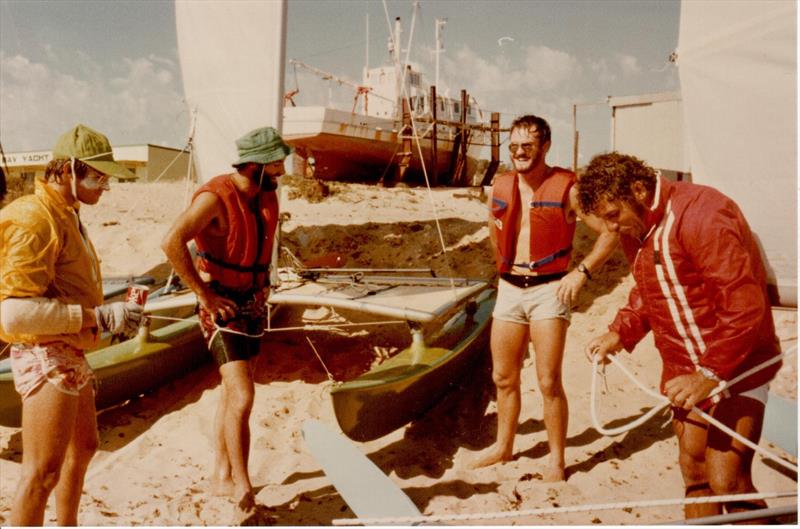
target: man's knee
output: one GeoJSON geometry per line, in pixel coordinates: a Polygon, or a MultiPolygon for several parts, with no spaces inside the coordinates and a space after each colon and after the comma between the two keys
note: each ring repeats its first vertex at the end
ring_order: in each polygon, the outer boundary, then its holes
{"type": "Polygon", "coordinates": [[[241,384],[233,387],[227,387],[227,407],[230,412],[240,414],[249,413],[253,405],[254,399],[254,389],[251,385],[245,384],[241,384]]]}
{"type": "Polygon", "coordinates": [[[76,443],[76,450],[80,457],[84,459],[91,459],[98,449],[99,445],[99,438],[96,431],[87,435],[76,443]]]}
{"type": "Polygon", "coordinates": [[[492,372],[492,378],[495,385],[498,389],[511,389],[520,386],[520,371],[515,369],[498,369],[494,368],[492,372]]]}
{"type": "Polygon", "coordinates": [[[50,458],[37,463],[27,472],[23,472],[23,480],[29,482],[29,487],[38,491],[49,494],[55,487],[59,480],[63,460],[55,458],[50,458]]]}
{"type": "Polygon", "coordinates": [[[733,494],[742,492],[746,492],[748,488],[747,484],[749,480],[736,471],[730,471],[721,472],[710,472],[708,478],[709,484],[715,495],[729,494],[733,494]]]}
{"type": "Polygon", "coordinates": [[[538,385],[543,397],[548,398],[556,398],[560,396],[564,393],[562,385],[561,376],[548,373],[545,374],[537,375],[538,385]]]}
{"type": "Polygon", "coordinates": [[[691,485],[699,483],[707,483],[708,481],[706,475],[704,458],[682,451],[679,455],[679,463],[684,480],[687,485],[691,485]]]}

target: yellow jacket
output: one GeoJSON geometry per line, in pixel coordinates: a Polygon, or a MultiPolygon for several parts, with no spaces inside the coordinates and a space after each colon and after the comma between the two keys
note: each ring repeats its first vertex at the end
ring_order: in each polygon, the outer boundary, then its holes
{"type": "MultiPolygon", "coordinates": [[[[34,194],[21,197],[0,210],[0,302],[7,298],[25,298],[42,297],[55,299],[62,303],[90,309],[103,303],[102,282],[98,257],[89,239],[80,233],[77,209],[79,203],[68,205],[64,198],[41,181],[36,181],[34,194]]],[[[42,343],[61,341],[83,350],[95,347],[100,337],[96,327],[77,330],[71,334],[7,334],[0,324],[0,338],[9,343],[42,343]]]]}

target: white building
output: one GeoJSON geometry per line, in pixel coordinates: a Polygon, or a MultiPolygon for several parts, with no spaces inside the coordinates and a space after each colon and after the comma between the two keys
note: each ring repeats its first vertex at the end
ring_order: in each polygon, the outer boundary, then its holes
{"type": "MultiPolygon", "coordinates": [[[[113,147],[114,159],[135,174],[138,182],[169,181],[186,179],[189,161],[189,153],[178,149],[148,144],[138,145],[113,147]]],[[[43,176],[47,163],[52,159],[52,151],[33,151],[6,153],[3,167],[8,169],[7,177],[9,181],[20,178],[31,182],[36,176],[43,176]]]]}
{"type": "Polygon", "coordinates": [[[687,143],[684,139],[684,125],[681,95],[677,92],[664,92],[659,93],[620,97],[608,97],[608,104],[611,109],[611,142],[612,150],[636,156],[655,168],[660,169],[665,176],[670,179],[691,181],[690,166],[687,143]]]}

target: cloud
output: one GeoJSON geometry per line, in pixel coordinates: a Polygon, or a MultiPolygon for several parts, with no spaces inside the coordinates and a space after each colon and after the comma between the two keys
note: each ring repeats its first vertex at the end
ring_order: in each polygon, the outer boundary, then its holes
{"type": "Polygon", "coordinates": [[[641,68],[636,57],[630,55],[624,54],[618,54],[616,58],[623,75],[628,76],[638,74],[641,72],[641,68]]]}
{"type": "Polygon", "coordinates": [[[590,63],[590,69],[599,83],[607,85],[616,81],[617,77],[611,70],[606,59],[602,58],[590,63]]]}
{"type": "Polygon", "coordinates": [[[549,91],[559,88],[570,82],[578,79],[582,73],[582,68],[577,58],[565,52],[544,46],[528,46],[525,51],[524,75],[527,88],[549,91]]]}
{"type": "Polygon", "coordinates": [[[112,143],[117,145],[151,143],[182,147],[185,142],[188,129],[188,117],[180,90],[177,67],[173,61],[155,56],[126,59],[111,66],[104,66],[86,54],[72,55],[77,61],[72,70],[60,69],[57,54],[51,50],[48,62],[35,62],[22,55],[10,55],[0,52],[0,134],[5,151],[48,150],[57,136],[78,122],[84,123],[103,132],[107,132],[112,143]]]}

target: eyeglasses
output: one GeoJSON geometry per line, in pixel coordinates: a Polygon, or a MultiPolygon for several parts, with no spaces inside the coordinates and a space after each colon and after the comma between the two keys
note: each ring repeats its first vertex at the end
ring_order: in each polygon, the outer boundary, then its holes
{"type": "Polygon", "coordinates": [[[96,187],[105,190],[110,190],[110,175],[102,173],[96,170],[92,169],[91,174],[87,175],[85,179],[90,179],[96,181],[96,187]]]}
{"type": "Polygon", "coordinates": [[[533,152],[535,145],[534,143],[523,143],[519,144],[515,143],[510,143],[508,146],[509,152],[513,154],[517,152],[521,147],[525,153],[529,154],[533,152]]]}

